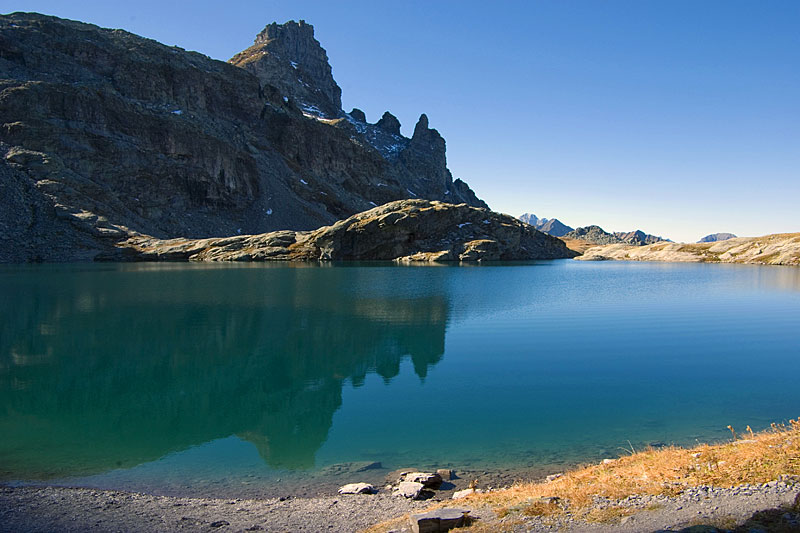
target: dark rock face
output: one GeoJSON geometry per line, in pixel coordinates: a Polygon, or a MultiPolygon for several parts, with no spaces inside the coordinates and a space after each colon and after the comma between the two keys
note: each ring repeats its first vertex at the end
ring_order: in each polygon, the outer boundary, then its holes
{"type": "Polygon", "coordinates": [[[540,219],[533,214],[529,213],[526,213],[518,217],[519,220],[533,226],[540,231],[556,237],[561,237],[574,230],[555,218],[551,219],[544,218],[540,219]]]}
{"type": "Polygon", "coordinates": [[[704,237],[697,241],[699,243],[711,242],[715,242],[727,240],[737,238],[737,236],[731,233],[714,233],[716,234],[711,234],[704,237]]]}
{"type": "Polygon", "coordinates": [[[258,235],[245,235],[225,238],[192,240],[186,239],[159,240],[148,236],[135,236],[119,244],[119,253],[109,259],[184,261],[246,261],[285,260],[302,261],[337,260],[394,260],[406,262],[510,260],[570,258],[576,255],[559,239],[542,233],[510,216],[462,204],[456,205],[424,200],[401,200],[381,206],[311,232],[282,231],[258,235]]]}
{"type": "Polygon", "coordinates": [[[0,222],[1,261],[52,261],[89,260],[134,232],[161,237],[203,237],[261,233],[280,229],[309,230],[393,200],[419,197],[485,206],[464,183],[453,179],[446,167],[443,139],[424,125],[417,141],[400,136],[398,128],[367,124],[363,113],[344,114],[341,109],[341,92],[333,79],[325,51],[313,37],[313,27],[302,22],[268,26],[256,39],[256,44],[228,64],[124,32],[36,14],[0,15],[0,174],[2,190],[0,222]],[[24,227],[15,220],[29,220],[24,227]]]}

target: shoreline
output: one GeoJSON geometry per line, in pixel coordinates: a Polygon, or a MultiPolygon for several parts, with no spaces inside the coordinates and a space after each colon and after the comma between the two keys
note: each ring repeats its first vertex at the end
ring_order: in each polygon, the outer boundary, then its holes
{"type": "MultiPolygon", "coordinates": [[[[410,500],[394,492],[401,471],[390,472],[374,494],[327,494],[308,497],[248,498],[199,498],[155,495],[115,490],[57,487],[0,486],[0,530],[18,533],[129,531],[133,532],[242,531],[283,532],[287,531],[397,533],[412,531],[410,516],[446,507],[466,510],[474,520],[467,532],[534,532],[557,531],[602,533],[681,530],[686,531],[800,531],[800,418],[761,432],[738,437],[731,428],[733,440],[684,448],[674,446],[649,449],[549,476],[543,481],[519,481],[510,486],[493,489],[486,485],[463,498],[453,499],[453,491],[468,486],[475,471],[456,472],[456,480],[445,483],[426,500],[410,500]]],[[[346,473],[347,482],[356,482],[359,471],[346,473]]]]}
{"type": "MultiPolygon", "coordinates": [[[[90,531],[174,532],[197,531],[255,531],[274,532],[297,531],[332,531],[411,532],[407,515],[442,507],[456,507],[470,510],[476,522],[468,531],[588,531],[597,533],[682,530],[690,527],[705,526],[745,532],[758,525],[760,531],[790,531],[784,527],[800,527],[800,507],[791,505],[800,499],[800,481],[784,482],[773,481],[761,484],[748,484],[727,488],[708,486],[687,487],[675,496],[631,495],[623,499],[596,498],[593,508],[600,515],[611,508],[616,511],[607,518],[590,521],[568,514],[554,517],[523,514],[515,517],[472,497],[455,501],[438,490],[434,498],[419,501],[406,499],[383,489],[373,495],[338,495],[303,497],[244,499],[236,498],[196,498],[152,495],[134,492],[82,488],[54,487],[0,486],[0,531],[23,533],[59,531],[68,533],[90,531]]],[[[482,496],[500,495],[503,490],[482,496]]]]}

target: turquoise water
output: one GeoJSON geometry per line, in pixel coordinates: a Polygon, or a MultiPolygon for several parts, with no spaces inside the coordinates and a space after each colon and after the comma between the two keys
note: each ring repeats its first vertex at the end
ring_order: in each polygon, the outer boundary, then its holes
{"type": "Polygon", "coordinates": [[[362,461],[380,461],[384,469],[358,475],[378,480],[388,469],[412,466],[452,466],[458,470],[532,472],[624,454],[624,448],[725,439],[728,426],[761,428],[800,414],[800,269],[735,265],[632,263],[585,263],[567,260],[521,264],[413,267],[389,265],[196,265],[160,264],[7,266],[0,269],[0,482],[61,484],[175,493],[269,494],[278,484],[308,488],[330,476],[330,465],[362,461]]]}

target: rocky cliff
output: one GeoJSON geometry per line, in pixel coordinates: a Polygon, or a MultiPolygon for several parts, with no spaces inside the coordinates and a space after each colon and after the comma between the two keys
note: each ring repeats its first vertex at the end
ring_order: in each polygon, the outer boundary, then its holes
{"type": "Polygon", "coordinates": [[[578,260],[623,260],[646,261],[692,262],[744,263],[778,265],[800,265],[800,232],[789,234],[774,234],[761,237],[743,238],[735,238],[717,242],[688,244],[665,242],[642,246],[633,246],[622,244],[614,244],[589,248],[578,260]]]}
{"type": "Polygon", "coordinates": [[[360,112],[343,113],[338,89],[325,52],[313,36],[313,27],[304,23],[269,24],[257,37],[253,46],[226,63],[117,30],[35,14],[17,13],[0,17],[0,188],[0,261],[51,261],[88,260],[114,250],[114,243],[137,233],[163,238],[184,237],[194,238],[261,233],[281,229],[310,230],[390,201],[406,198],[423,198],[486,207],[463,181],[453,179],[446,166],[445,141],[422,114],[411,139],[401,136],[398,121],[388,113],[374,125],[360,112]]]}
{"type": "Polygon", "coordinates": [[[119,244],[118,253],[111,255],[109,259],[164,261],[243,261],[394,260],[408,262],[555,259],[577,256],[561,240],[538,231],[510,216],[462,204],[456,205],[424,200],[401,200],[383,205],[311,232],[281,231],[258,235],[244,235],[224,238],[159,240],[148,236],[134,236],[119,244]]]}

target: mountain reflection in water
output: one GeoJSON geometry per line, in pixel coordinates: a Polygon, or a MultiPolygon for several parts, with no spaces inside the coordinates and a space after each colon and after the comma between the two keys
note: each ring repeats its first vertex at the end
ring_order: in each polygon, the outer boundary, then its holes
{"type": "Polygon", "coordinates": [[[327,437],[334,412],[340,407],[344,380],[358,386],[371,371],[389,380],[399,373],[402,358],[409,356],[420,379],[442,357],[449,305],[441,291],[424,291],[428,294],[385,297],[370,289],[393,269],[367,271],[364,278],[338,287],[335,281],[341,273],[353,275],[353,269],[331,269],[322,277],[317,268],[141,269],[122,276],[91,269],[73,274],[68,283],[57,273],[11,288],[17,293],[2,301],[0,360],[0,477],[43,479],[90,474],[137,465],[198,444],[233,435],[254,443],[265,462],[275,469],[313,468],[315,454],[327,437]]]}

